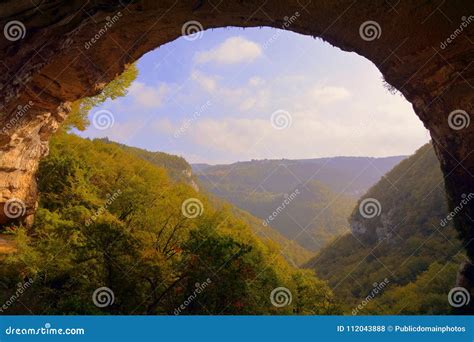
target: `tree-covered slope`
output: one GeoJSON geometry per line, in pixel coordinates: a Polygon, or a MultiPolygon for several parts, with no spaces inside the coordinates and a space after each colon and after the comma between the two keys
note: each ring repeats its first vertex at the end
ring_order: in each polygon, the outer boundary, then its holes
{"type": "Polygon", "coordinates": [[[319,182],[312,181],[304,185],[302,184],[293,189],[288,193],[252,193],[245,197],[232,197],[228,200],[238,207],[243,209],[262,219],[264,225],[272,227],[284,236],[311,251],[316,252],[336,236],[348,231],[348,223],[347,219],[356,202],[351,198],[343,195],[337,195],[319,182]]]}
{"type": "Polygon", "coordinates": [[[297,243],[306,249],[316,252],[337,236],[348,231],[347,219],[351,212],[359,195],[364,192],[404,157],[373,158],[363,157],[335,157],[329,158],[294,160],[255,160],[227,165],[216,165],[196,164],[192,166],[199,179],[201,187],[259,218],[267,225],[275,229],[285,237],[297,243]],[[286,199],[293,194],[290,203],[286,199]]]}
{"type": "Polygon", "coordinates": [[[297,243],[285,237],[274,228],[268,225],[264,224],[262,220],[243,210],[217,197],[208,192],[207,196],[217,208],[228,208],[235,215],[245,222],[250,228],[260,239],[268,244],[275,244],[283,257],[293,266],[298,267],[308,262],[314,255],[314,254],[297,243]]]}
{"type": "MultiPolygon", "coordinates": [[[[212,192],[217,196],[250,213],[259,219],[262,225],[273,228],[286,238],[315,253],[336,236],[348,231],[348,218],[355,204],[355,200],[343,194],[338,195],[322,184],[316,181],[309,181],[308,183],[297,185],[286,193],[262,191],[241,191],[224,193],[220,192],[212,192]]],[[[206,188],[202,184],[200,188],[206,188]]],[[[208,189],[211,193],[213,189],[208,189]]]]}
{"type": "Polygon", "coordinates": [[[49,156],[42,160],[38,174],[40,201],[34,224],[30,229],[12,226],[6,229],[14,233],[16,251],[3,257],[0,267],[0,301],[5,302],[17,288],[17,284],[29,282],[28,289],[21,294],[21,301],[15,301],[2,313],[67,314],[329,314],[339,312],[331,292],[325,283],[317,279],[311,271],[299,270],[286,262],[278,245],[258,237],[244,220],[228,209],[215,207],[206,196],[189,185],[171,179],[166,170],[120,146],[99,140],[90,140],[60,132],[51,142],[49,156]],[[292,295],[293,300],[282,308],[272,305],[271,294],[276,287],[285,287],[292,295]],[[96,290],[108,288],[111,301],[103,308],[93,300],[96,290]],[[201,290],[195,300],[188,299],[196,294],[197,286],[201,290]]]}
{"type": "Polygon", "coordinates": [[[440,167],[431,145],[427,144],[421,148],[411,157],[403,161],[387,174],[360,199],[350,218],[352,234],[344,235],[322,250],[307,266],[315,270],[319,277],[327,280],[337,295],[346,305],[346,310],[350,312],[358,304],[372,291],[375,283],[379,283],[387,279],[390,284],[373,301],[365,310],[371,310],[364,312],[394,313],[434,313],[449,312],[447,294],[454,283],[456,259],[462,257],[462,249],[451,221],[442,223],[448,214],[447,203],[440,167]],[[404,296],[417,299],[409,304],[404,296]],[[443,300],[443,306],[439,305],[439,300],[443,300]],[[418,295],[425,293],[425,297],[418,295]]]}
{"type": "Polygon", "coordinates": [[[119,147],[125,151],[145,160],[158,167],[164,168],[170,177],[174,180],[180,182],[188,183],[193,186],[195,186],[195,182],[192,176],[192,167],[183,157],[158,151],[151,151],[114,142],[106,138],[98,139],[105,143],[113,144],[119,147]]]}
{"type": "MultiPolygon", "coordinates": [[[[263,221],[255,217],[249,213],[234,206],[227,202],[216,197],[211,193],[204,193],[203,195],[211,199],[214,206],[225,208],[232,211],[238,217],[245,221],[249,226],[260,238],[276,244],[285,258],[294,265],[301,265],[309,260],[314,254],[284,236],[272,227],[263,224],[263,221]]],[[[97,139],[98,141],[116,146],[123,150],[160,168],[164,169],[167,173],[175,182],[179,182],[187,184],[191,186],[197,191],[206,191],[203,189],[199,189],[195,181],[195,177],[192,173],[192,169],[185,159],[181,157],[162,152],[153,152],[143,149],[114,142],[106,138],[104,139],[97,139]]]]}

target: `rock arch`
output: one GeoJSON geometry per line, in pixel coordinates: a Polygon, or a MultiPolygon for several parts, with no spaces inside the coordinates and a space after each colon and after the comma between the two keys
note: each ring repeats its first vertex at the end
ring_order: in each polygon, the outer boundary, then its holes
{"type": "MultiPolygon", "coordinates": [[[[26,211],[23,217],[30,220],[36,205],[35,172],[40,158],[47,152],[48,139],[66,117],[71,101],[96,94],[129,64],[147,52],[181,36],[184,24],[192,20],[207,28],[230,26],[250,27],[267,26],[286,29],[324,39],[333,45],[347,51],[353,51],[371,60],[380,70],[388,83],[399,90],[412,104],[416,113],[430,132],[444,175],[450,206],[453,210],[465,194],[474,193],[474,123],[468,124],[473,111],[474,85],[474,2],[467,0],[411,1],[387,0],[383,1],[271,0],[179,0],[63,1],[9,0],[0,4],[0,18],[3,34],[0,38],[0,112],[0,206],[17,197],[26,203],[26,211]],[[373,30],[362,30],[366,24],[371,24],[373,30]]],[[[473,228],[474,204],[469,202],[454,218],[456,226],[465,243],[468,256],[474,258],[473,228]]],[[[474,271],[470,263],[466,263],[460,274],[459,285],[474,289],[474,271]]],[[[0,223],[9,221],[1,210],[0,223]]]]}

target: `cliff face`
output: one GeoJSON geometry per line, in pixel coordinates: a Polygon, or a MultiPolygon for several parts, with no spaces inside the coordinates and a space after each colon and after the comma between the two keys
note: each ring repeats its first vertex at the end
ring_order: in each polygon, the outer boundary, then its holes
{"type": "MultiPolygon", "coordinates": [[[[39,159],[48,154],[48,140],[51,135],[59,126],[58,116],[61,120],[64,118],[66,111],[62,109],[58,109],[54,118],[50,113],[47,113],[38,110],[32,119],[24,120],[20,123],[16,124],[17,121],[7,121],[2,132],[0,147],[0,206],[1,210],[0,219],[0,225],[14,219],[23,218],[27,224],[31,223],[36,206],[37,194],[35,175],[38,167],[39,159]]],[[[33,108],[29,111],[34,112],[33,108]]]]}
{"type": "Polygon", "coordinates": [[[389,172],[360,199],[349,220],[352,232],[360,241],[373,246],[382,242],[395,243],[404,243],[405,239],[416,233],[428,237],[434,229],[445,230],[453,227],[451,219],[444,221],[449,213],[444,189],[442,185],[443,179],[439,163],[430,143],[421,148],[412,156],[403,161],[389,172]]]}
{"type": "Polygon", "coordinates": [[[186,182],[190,185],[191,185],[194,190],[198,192],[199,192],[199,187],[194,178],[194,176],[192,172],[192,169],[187,169],[182,171],[187,180],[186,182]]]}
{"type": "MultiPolygon", "coordinates": [[[[380,70],[388,83],[399,90],[412,103],[416,113],[430,131],[436,153],[441,163],[451,207],[463,194],[471,192],[474,187],[474,155],[471,151],[474,144],[474,125],[469,125],[474,105],[474,60],[472,17],[474,2],[461,0],[428,2],[420,0],[393,3],[386,1],[376,4],[360,1],[312,1],[303,6],[299,0],[271,1],[230,0],[215,4],[208,1],[101,1],[86,2],[77,0],[32,2],[28,0],[11,0],[0,3],[1,24],[5,39],[0,39],[0,82],[2,90],[0,94],[0,171],[0,202],[4,209],[0,214],[0,222],[29,217],[34,211],[36,200],[35,172],[40,158],[47,152],[47,140],[67,115],[69,103],[85,96],[95,95],[129,64],[151,50],[197,28],[211,28],[231,25],[245,27],[270,26],[319,37],[346,51],[353,51],[371,60],[380,70]],[[4,208],[13,201],[20,201],[20,216],[4,208]],[[31,108],[18,115],[19,106],[25,107],[31,103],[31,108]]],[[[471,219],[474,215],[474,204],[469,204],[464,213],[455,217],[457,229],[466,243],[474,238],[471,219]]],[[[474,246],[468,248],[469,257],[474,257],[474,246]]]]}
{"type": "MultiPolygon", "coordinates": [[[[463,246],[455,231],[442,184],[442,176],[436,156],[431,145],[425,145],[412,156],[403,161],[389,172],[361,198],[350,219],[352,234],[347,234],[336,239],[306,265],[313,268],[320,277],[328,282],[342,302],[349,303],[348,310],[352,311],[370,292],[374,284],[388,278],[390,285],[387,290],[397,292],[403,299],[412,298],[417,290],[426,296],[424,304],[414,304],[412,308],[405,310],[406,302],[402,302],[397,310],[392,310],[388,302],[378,303],[383,310],[383,314],[418,314],[449,313],[452,308],[447,301],[448,293],[454,287],[455,269],[451,268],[462,259],[463,246]],[[439,305],[429,304],[436,295],[441,299],[439,305]],[[423,286],[415,284],[422,277],[428,278],[423,286]],[[440,267],[435,273],[429,273],[432,267],[440,267]],[[446,284],[445,279],[453,279],[451,283],[446,284]],[[428,305],[434,305],[434,310],[428,305]]],[[[474,199],[474,194],[466,194],[464,200],[474,199]]],[[[464,209],[458,204],[457,215],[464,209]]],[[[362,314],[371,314],[367,310],[362,314]]]]}

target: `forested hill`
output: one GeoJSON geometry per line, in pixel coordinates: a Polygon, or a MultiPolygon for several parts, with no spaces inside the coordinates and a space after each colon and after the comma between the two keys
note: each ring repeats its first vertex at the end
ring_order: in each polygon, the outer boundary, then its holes
{"type": "Polygon", "coordinates": [[[16,251],[0,257],[0,301],[6,302],[17,289],[19,284],[27,281],[31,284],[20,299],[7,308],[10,314],[171,314],[335,314],[340,312],[330,289],[310,271],[297,269],[285,261],[278,244],[258,237],[246,221],[238,217],[232,210],[214,206],[205,194],[184,183],[172,180],[164,168],[155,165],[120,146],[99,140],[89,140],[59,131],[51,141],[49,155],[41,161],[38,173],[40,200],[33,227],[27,228],[20,226],[2,227],[1,232],[7,232],[15,237],[16,251]],[[272,290],[284,287],[290,299],[283,308],[273,305],[272,290]],[[97,305],[92,299],[97,289],[105,289],[112,300],[107,307],[97,305]],[[190,296],[195,296],[199,286],[199,300],[189,301],[190,296]]]}
{"type": "Polygon", "coordinates": [[[217,194],[220,190],[224,193],[231,191],[253,191],[258,188],[275,193],[288,193],[300,184],[315,180],[337,193],[342,193],[357,199],[363,194],[385,174],[406,157],[402,155],[382,158],[362,157],[338,157],[294,160],[283,159],[279,160],[255,160],[224,165],[192,164],[194,173],[199,176],[202,182],[210,184],[206,187],[217,185],[213,191],[217,194]]]}
{"type": "Polygon", "coordinates": [[[348,218],[355,204],[355,200],[347,196],[336,194],[317,181],[312,181],[306,184],[300,184],[287,193],[253,192],[231,193],[224,197],[229,202],[259,218],[263,225],[272,227],[288,239],[311,251],[316,252],[335,237],[348,231],[348,218]]]}
{"type": "Polygon", "coordinates": [[[327,280],[338,296],[347,305],[346,310],[350,313],[373,289],[375,283],[380,283],[386,279],[390,282],[378,296],[358,314],[380,313],[391,314],[430,314],[448,313],[450,309],[447,299],[447,294],[455,282],[456,271],[459,264],[458,258],[462,258],[462,249],[451,221],[442,221],[448,216],[447,202],[439,163],[431,145],[427,144],[421,148],[412,156],[404,160],[385,176],[360,199],[350,218],[352,233],[341,237],[325,248],[307,265],[316,271],[319,277],[327,280]]]}
{"type": "Polygon", "coordinates": [[[270,244],[275,244],[280,252],[280,253],[292,266],[299,267],[307,263],[316,253],[311,252],[292,240],[287,238],[276,229],[271,226],[264,224],[262,220],[241,209],[210,193],[205,194],[216,207],[227,207],[238,217],[242,220],[245,221],[255,234],[263,241],[270,244]]]}
{"type": "Polygon", "coordinates": [[[356,202],[359,193],[364,192],[404,157],[373,158],[355,157],[336,157],[330,158],[299,160],[265,160],[244,162],[227,165],[210,166],[205,164],[194,164],[193,169],[199,177],[201,187],[259,218],[287,238],[297,243],[306,249],[316,252],[337,236],[348,231],[348,218],[356,202]]]}
{"type": "Polygon", "coordinates": [[[130,146],[122,144],[112,141],[107,138],[103,138],[99,139],[94,139],[104,143],[111,144],[119,147],[125,151],[145,160],[158,167],[164,168],[172,179],[179,182],[185,182],[197,188],[192,172],[192,167],[183,157],[158,151],[153,152],[148,150],[130,146]]]}
{"type": "MultiPolygon", "coordinates": [[[[239,209],[217,197],[213,197],[212,193],[204,192],[203,195],[209,198],[216,207],[225,207],[232,211],[249,225],[253,232],[257,234],[260,238],[276,244],[285,258],[294,265],[301,265],[309,260],[314,254],[283,235],[277,230],[270,226],[262,224],[261,220],[247,212],[239,209]]],[[[118,147],[122,150],[165,170],[172,179],[176,182],[180,182],[192,186],[194,190],[202,192],[206,189],[199,189],[196,178],[192,172],[191,165],[182,157],[158,151],[153,152],[143,149],[114,142],[106,138],[94,139],[94,141],[118,147]]]]}

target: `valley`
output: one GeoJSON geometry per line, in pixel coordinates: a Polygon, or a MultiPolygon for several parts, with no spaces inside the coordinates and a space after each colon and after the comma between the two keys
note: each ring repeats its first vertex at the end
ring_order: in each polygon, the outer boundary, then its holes
{"type": "MultiPolygon", "coordinates": [[[[146,313],[169,313],[194,282],[199,282],[202,277],[215,277],[206,297],[185,310],[220,313],[222,296],[227,297],[226,313],[239,314],[259,312],[270,313],[274,309],[258,303],[261,286],[273,287],[283,282],[299,299],[287,310],[312,314],[344,313],[349,314],[444,314],[452,311],[445,301],[445,294],[455,279],[457,267],[465,255],[451,222],[442,219],[448,215],[440,170],[431,145],[427,144],[410,157],[372,158],[337,158],[288,161],[255,161],[217,166],[191,165],[178,156],[131,147],[105,139],[88,140],[63,132],[53,139],[50,156],[42,162],[39,172],[41,200],[31,237],[21,226],[4,231],[0,243],[4,263],[0,270],[3,286],[14,286],[16,269],[34,276],[35,282],[27,297],[37,311],[43,301],[53,301],[54,305],[48,312],[90,313],[94,313],[93,307],[81,307],[90,282],[104,281],[119,295],[128,291],[138,281],[145,281],[128,300],[117,304],[114,312],[126,313],[131,305],[146,313]],[[38,263],[45,264],[52,253],[60,253],[66,264],[37,274],[38,263]],[[360,207],[369,198],[379,206],[375,215],[366,215],[360,207]],[[75,290],[66,301],[56,302],[49,293],[75,290]],[[384,286],[378,296],[367,301],[371,287],[384,286]],[[78,283],[74,280],[76,272],[88,273],[89,280],[78,283]],[[184,212],[184,202],[193,201],[193,211],[184,212]],[[356,167],[365,170],[354,177],[356,167]],[[235,298],[224,294],[234,290],[235,298]]],[[[23,312],[18,306],[12,312],[23,312]]]]}
{"type": "Polygon", "coordinates": [[[349,231],[348,218],[354,207],[358,198],[374,184],[388,171],[402,160],[403,156],[383,158],[353,157],[342,157],[296,160],[255,160],[227,165],[192,165],[194,173],[204,189],[261,219],[265,224],[270,226],[286,237],[312,252],[316,252],[337,236],[349,231]]]}

